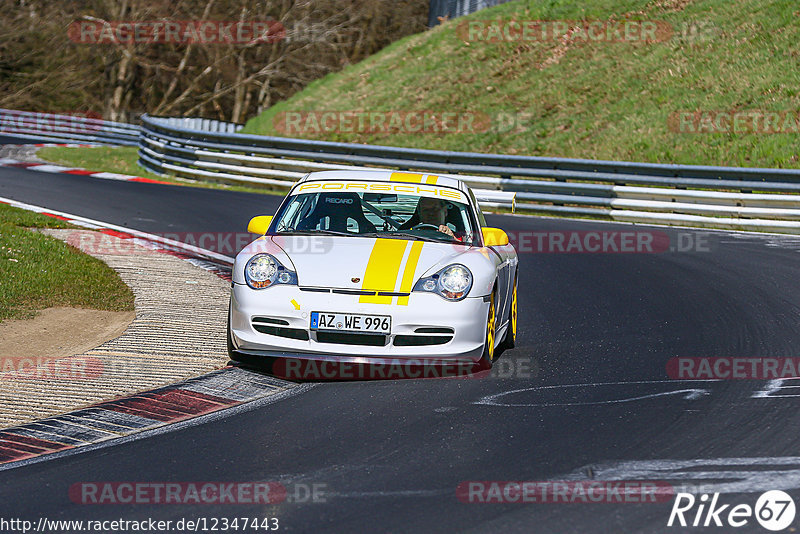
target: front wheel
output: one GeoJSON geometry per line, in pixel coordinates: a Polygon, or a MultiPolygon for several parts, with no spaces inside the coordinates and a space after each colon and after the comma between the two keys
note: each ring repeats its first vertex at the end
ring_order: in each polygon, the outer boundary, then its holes
{"type": "Polygon", "coordinates": [[[227,349],[228,355],[230,360],[236,361],[240,361],[240,360],[235,350],[235,348],[232,342],[232,337],[230,323],[231,325],[231,315],[229,310],[228,318],[227,323],[227,336],[226,334],[227,342],[227,349]]]}
{"type": "Polygon", "coordinates": [[[495,292],[493,291],[490,296],[489,309],[487,317],[487,322],[485,340],[483,352],[479,365],[483,369],[490,369],[493,364],[495,349],[496,319],[496,313],[495,292]]]}

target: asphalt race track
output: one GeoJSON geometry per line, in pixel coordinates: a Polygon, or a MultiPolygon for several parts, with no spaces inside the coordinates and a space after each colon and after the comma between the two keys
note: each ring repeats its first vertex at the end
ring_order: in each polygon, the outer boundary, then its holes
{"type": "MultiPolygon", "coordinates": [[[[667,526],[673,499],[652,503],[462,503],[455,489],[468,481],[629,480],[701,485],[726,503],[754,505],[759,493],[779,488],[800,500],[800,414],[789,383],[748,380],[693,381],[671,380],[666,362],[677,357],[797,357],[800,340],[800,239],[525,217],[488,216],[489,223],[521,235],[544,232],[653,232],[681,250],[646,253],[553,253],[521,249],[518,348],[502,354],[492,375],[475,379],[387,380],[323,383],[274,404],[146,438],[0,472],[0,516],[34,519],[150,519],[276,517],[285,531],[384,532],[659,532],[710,531],[667,526]],[[72,484],[91,481],[133,482],[278,481],[289,490],[289,499],[276,505],[131,504],[91,505],[72,503],[68,492],[72,484]],[[306,499],[305,489],[317,487],[318,499],[306,499]]],[[[250,216],[272,213],[281,197],[152,184],[133,183],[1,168],[0,196],[150,232],[243,232],[250,216]]],[[[765,532],[754,519],[736,531],[765,532]]]]}

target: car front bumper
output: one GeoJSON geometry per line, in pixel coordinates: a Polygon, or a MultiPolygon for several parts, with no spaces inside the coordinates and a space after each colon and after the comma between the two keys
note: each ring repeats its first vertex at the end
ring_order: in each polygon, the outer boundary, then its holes
{"type": "Polygon", "coordinates": [[[296,286],[276,286],[257,291],[243,284],[234,284],[231,292],[230,321],[231,341],[237,353],[256,356],[326,360],[357,363],[383,363],[401,360],[415,360],[453,362],[478,362],[482,356],[486,330],[486,322],[489,304],[488,299],[481,297],[470,297],[458,302],[450,302],[433,293],[411,293],[407,305],[399,305],[397,296],[392,299],[392,304],[361,303],[357,295],[303,291],[296,286]],[[334,331],[334,336],[320,336],[317,331],[310,330],[310,316],[313,311],[336,313],[351,313],[392,316],[391,333],[378,342],[373,337],[370,345],[352,344],[354,340],[359,343],[363,336],[351,336],[345,331],[334,331]],[[450,329],[452,333],[419,333],[418,329],[450,329]],[[433,337],[438,344],[424,344],[433,337]],[[416,345],[403,345],[411,339],[416,345]],[[332,343],[330,337],[338,338],[332,343]]]}

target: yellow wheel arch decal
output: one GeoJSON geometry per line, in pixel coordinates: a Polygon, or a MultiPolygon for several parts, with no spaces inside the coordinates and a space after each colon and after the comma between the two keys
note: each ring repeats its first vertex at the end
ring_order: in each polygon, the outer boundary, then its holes
{"type": "Polygon", "coordinates": [[[493,291],[490,298],[490,302],[489,313],[487,321],[487,333],[486,338],[489,360],[494,361],[495,329],[496,313],[494,293],[493,291]]]}
{"type": "Polygon", "coordinates": [[[512,307],[512,335],[516,338],[517,328],[517,287],[516,282],[513,290],[512,307]]]}

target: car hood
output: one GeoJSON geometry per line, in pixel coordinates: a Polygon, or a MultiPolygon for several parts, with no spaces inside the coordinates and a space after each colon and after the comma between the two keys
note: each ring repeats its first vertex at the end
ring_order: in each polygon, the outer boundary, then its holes
{"type": "Polygon", "coordinates": [[[471,249],[467,246],[451,244],[398,239],[337,236],[271,236],[271,240],[288,256],[298,277],[298,284],[302,287],[312,287],[394,292],[409,292],[414,282],[422,276],[436,272],[436,268],[451,263],[471,249]]]}

